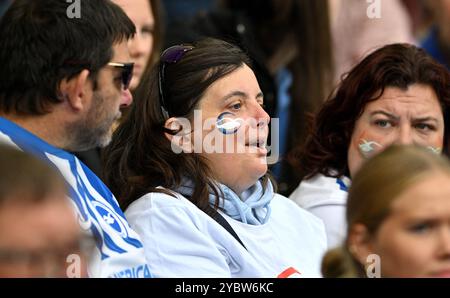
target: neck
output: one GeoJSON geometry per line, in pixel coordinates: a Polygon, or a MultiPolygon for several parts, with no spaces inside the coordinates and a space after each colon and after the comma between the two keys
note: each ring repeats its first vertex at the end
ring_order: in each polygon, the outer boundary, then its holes
{"type": "Polygon", "coordinates": [[[63,123],[55,113],[50,113],[43,115],[28,115],[6,114],[0,113],[0,116],[13,122],[19,126],[40,138],[51,145],[55,147],[64,149],[68,147],[69,143],[67,134],[65,132],[65,126],[63,123]]]}

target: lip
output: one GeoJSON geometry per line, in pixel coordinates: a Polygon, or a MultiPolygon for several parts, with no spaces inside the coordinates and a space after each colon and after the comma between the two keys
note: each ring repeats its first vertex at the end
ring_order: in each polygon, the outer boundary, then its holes
{"type": "Polygon", "coordinates": [[[254,145],[248,144],[244,146],[248,148],[251,150],[255,153],[257,153],[261,155],[267,155],[268,151],[265,145],[261,146],[254,145]]]}

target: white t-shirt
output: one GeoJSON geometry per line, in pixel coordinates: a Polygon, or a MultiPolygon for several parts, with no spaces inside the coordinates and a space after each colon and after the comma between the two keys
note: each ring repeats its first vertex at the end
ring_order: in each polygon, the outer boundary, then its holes
{"type": "Polygon", "coordinates": [[[268,221],[261,225],[248,225],[233,219],[221,212],[244,244],[246,249],[223,227],[179,193],[177,198],[161,193],[148,193],[131,204],[125,213],[132,227],[141,237],[144,244],[145,254],[152,273],[156,277],[296,277],[320,277],[321,260],[326,248],[326,238],[323,222],[281,195],[276,194],[270,203],[272,210],[268,221]]]}
{"type": "Polygon", "coordinates": [[[300,184],[289,197],[301,207],[309,211],[318,217],[324,222],[327,235],[328,247],[333,248],[341,245],[346,235],[347,230],[346,219],[346,209],[348,190],[350,183],[350,179],[346,177],[338,178],[327,177],[321,174],[318,174],[310,179],[304,180],[300,184]]]}

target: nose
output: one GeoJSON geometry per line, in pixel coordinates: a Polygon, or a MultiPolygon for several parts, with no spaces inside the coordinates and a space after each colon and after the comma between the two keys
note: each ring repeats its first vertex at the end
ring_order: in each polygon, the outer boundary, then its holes
{"type": "Polygon", "coordinates": [[[260,104],[256,104],[255,111],[255,119],[257,119],[257,123],[258,127],[263,127],[268,125],[270,121],[270,117],[260,104]]]}
{"type": "Polygon", "coordinates": [[[414,141],[413,140],[412,130],[410,126],[408,125],[403,125],[399,127],[398,137],[396,143],[396,144],[405,145],[409,145],[413,144],[414,141]]]}
{"type": "Polygon", "coordinates": [[[133,97],[130,90],[128,88],[127,90],[123,90],[121,96],[122,98],[120,106],[122,107],[126,107],[130,106],[133,100],[133,97]]]}
{"type": "Polygon", "coordinates": [[[143,43],[141,34],[139,33],[141,32],[137,32],[133,38],[129,41],[129,45],[128,46],[131,57],[138,57],[144,53],[143,43]]]}
{"type": "Polygon", "coordinates": [[[450,258],[450,227],[448,224],[446,227],[440,230],[439,237],[439,256],[442,258],[449,260],[450,258]]]}

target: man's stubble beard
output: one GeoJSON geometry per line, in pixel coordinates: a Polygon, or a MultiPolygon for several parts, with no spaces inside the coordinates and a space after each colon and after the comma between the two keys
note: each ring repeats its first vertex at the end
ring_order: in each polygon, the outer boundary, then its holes
{"type": "Polygon", "coordinates": [[[105,103],[109,101],[97,91],[93,93],[93,104],[84,119],[82,119],[75,123],[71,124],[67,129],[68,136],[72,141],[70,145],[64,149],[75,152],[80,151],[85,151],[99,147],[102,148],[106,146],[110,143],[112,137],[113,129],[112,130],[113,123],[119,119],[121,115],[120,111],[113,115],[109,115],[108,107],[105,103]]]}

